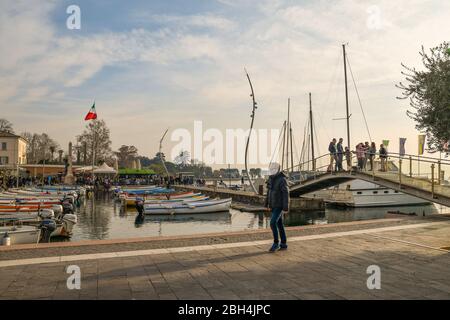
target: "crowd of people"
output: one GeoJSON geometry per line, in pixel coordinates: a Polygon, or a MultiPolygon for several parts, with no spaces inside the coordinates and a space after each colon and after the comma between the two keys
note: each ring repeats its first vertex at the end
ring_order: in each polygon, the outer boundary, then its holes
{"type": "Polygon", "coordinates": [[[387,171],[387,163],[388,153],[386,147],[381,143],[377,152],[376,142],[368,143],[370,142],[361,143],[363,142],[357,144],[354,151],[351,150],[347,147],[343,148],[343,138],[340,138],[338,142],[334,137],[329,145],[328,149],[330,156],[330,163],[328,167],[328,171],[344,171],[343,165],[344,157],[346,162],[347,171],[353,170],[352,157],[355,153],[357,161],[356,170],[375,170],[374,163],[375,158],[378,154],[380,161],[380,171],[387,171]],[[370,167],[367,165],[370,164],[370,167]]]}

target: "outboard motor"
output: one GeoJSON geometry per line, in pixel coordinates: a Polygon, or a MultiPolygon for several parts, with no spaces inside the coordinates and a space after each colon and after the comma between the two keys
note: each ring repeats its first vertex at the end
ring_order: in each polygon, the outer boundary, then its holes
{"type": "Polygon", "coordinates": [[[41,209],[38,214],[41,219],[46,220],[50,220],[54,218],[55,216],[54,211],[50,209],[41,209]]]}
{"type": "Polygon", "coordinates": [[[50,219],[44,219],[39,226],[41,230],[41,241],[39,242],[50,242],[51,235],[53,231],[55,231],[57,227],[55,221],[50,219]]]}
{"type": "Polygon", "coordinates": [[[53,212],[54,210],[55,215],[60,215],[63,211],[63,206],[58,204],[59,205],[53,205],[52,207],[53,212]]]}
{"type": "Polygon", "coordinates": [[[67,214],[63,216],[61,220],[63,225],[63,229],[61,234],[59,235],[69,237],[72,235],[72,231],[74,226],[77,222],[77,216],[74,214],[67,214]]]}
{"type": "Polygon", "coordinates": [[[63,215],[68,214],[72,214],[74,210],[74,208],[72,204],[68,201],[64,201],[62,205],[63,209],[63,215]]]}
{"type": "Polygon", "coordinates": [[[64,199],[63,201],[67,201],[71,203],[72,204],[74,204],[74,201],[75,199],[73,195],[67,195],[64,199]]]}

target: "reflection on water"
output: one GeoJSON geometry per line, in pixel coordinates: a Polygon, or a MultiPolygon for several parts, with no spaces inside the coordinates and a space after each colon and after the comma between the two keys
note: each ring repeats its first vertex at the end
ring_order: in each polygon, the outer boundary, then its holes
{"type": "MultiPolygon", "coordinates": [[[[247,230],[252,229],[270,228],[270,213],[252,213],[230,210],[230,212],[207,214],[176,215],[172,216],[166,215],[145,216],[142,220],[137,219],[137,211],[133,209],[125,209],[109,194],[96,194],[95,199],[86,199],[78,209],[78,223],[75,227],[72,241],[84,239],[103,239],[182,235],[247,230]]],[[[362,208],[350,209],[329,207],[323,212],[289,213],[286,217],[285,225],[292,226],[334,223],[371,219],[384,218],[388,212],[415,213],[416,215],[444,213],[450,213],[448,208],[431,205],[423,206],[379,208],[362,208]]]]}

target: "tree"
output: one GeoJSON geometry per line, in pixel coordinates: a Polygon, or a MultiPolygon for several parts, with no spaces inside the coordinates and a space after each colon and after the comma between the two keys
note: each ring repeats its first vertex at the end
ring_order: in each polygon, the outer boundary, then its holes
{"type": "Polygon", "coordinates": [[[119,168],[123,168],[130,167],[133,160],[134,162],[138,155],[138,150],[135,146],[131,146],[123,145],[118,149],[119,150],[113,153],[118,157],[119,168]]]}
{"type": "Polygon", "coordinates": [[[450,50],[448,42],[444,42],[438,46],[430,49],[428,54],[423,47],[420,53],[424,69],[420,71],[415,68],[408,67],[402,63],[404,70],[402,73],[405,77],[405,83],[401,82],[395,86],[402,90],[402,95],[397,99],[409,99],[412,111],[408,110],[406,114],[416,122],[416,129],[427,134],[429,148],[432,150],[446,151],[443,149],[444,143],[450,141],[450,50]]]}
{"type": "Polygon", "coordinates": [[[0,132],[3,132],[14,133],[13,127],[12,123],[5,119],[1,118],[0,119],[0,132]]]}
{"type": "Polygon", "coordinates": [[[45,133],[40,134],[25,132],[20,135],[28,141],[26,153],[27,155],[27,163],[37,163],[45,161],[48,162],[53,160],[54,156],[54,152],[59,148],[59,144],[45,133]]]}
{"type": "Polygon", "coordinates": [[[111,155],[111,148],[110,131],[106,124],[103,120],[94,120],[89,122],[82,134],[77,137],[77,141],[81,144],[86,143],[86,153],[85,151],[86,160],[90,165],[94,158],[96,164],[100,161],[106,161],[111,155]]]}

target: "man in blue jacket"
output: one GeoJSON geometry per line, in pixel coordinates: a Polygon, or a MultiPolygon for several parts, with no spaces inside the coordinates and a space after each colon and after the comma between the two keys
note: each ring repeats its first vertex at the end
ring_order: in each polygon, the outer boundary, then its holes
{"type": "Polygon", "coordinates": [[[280,165],[277,163],[272,163],[269,167],[269,173],[270,175],[267,184],[268,189],[266,199],[266,207],[273,212],[272,213],[270,225],[273,233],[274,242],[269,251],[274,252],[278,250],[287,250],[287,238],[283,223],[283,215],[289,211],[289,191],[286,176],[280,169],[280,165]],[[279,236],[282,240],[280,245],[279,236]]]}

